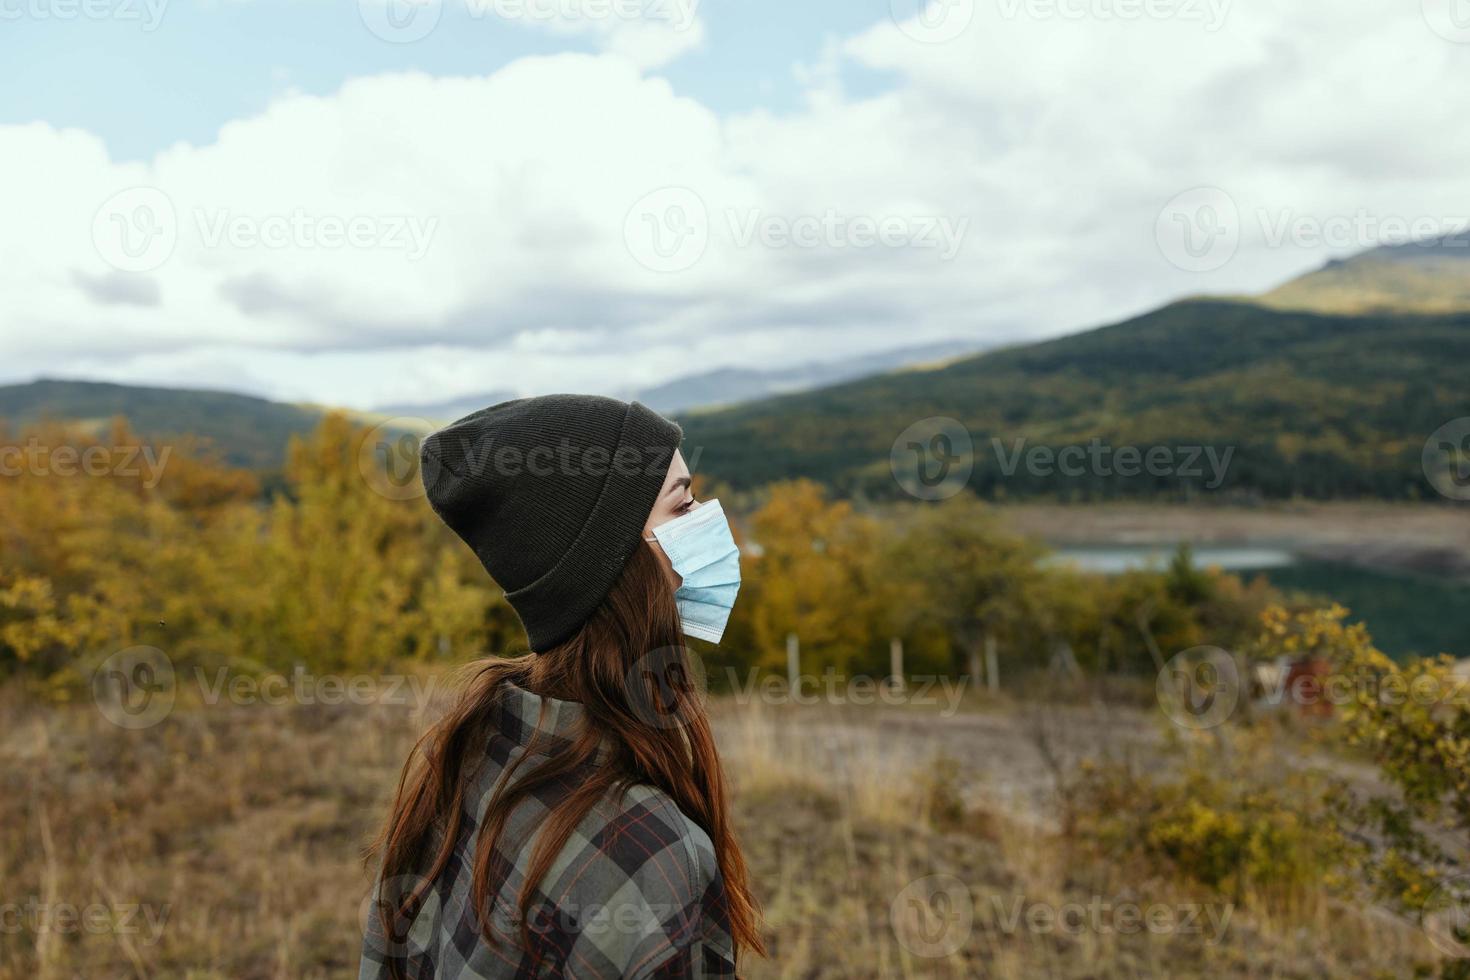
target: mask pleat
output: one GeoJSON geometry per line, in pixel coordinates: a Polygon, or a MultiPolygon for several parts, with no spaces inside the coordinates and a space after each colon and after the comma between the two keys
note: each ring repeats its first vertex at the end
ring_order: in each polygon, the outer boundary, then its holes
{"type": "Polygon", "coordinates": [[[681,584],[675,594],[685,633],[718,643],[737,595],[740,581],[739,552],[718,501],[711,501],[695,511],[655,528],[654,535],[666,553],[674,570],[681,578],[681,584]]]}

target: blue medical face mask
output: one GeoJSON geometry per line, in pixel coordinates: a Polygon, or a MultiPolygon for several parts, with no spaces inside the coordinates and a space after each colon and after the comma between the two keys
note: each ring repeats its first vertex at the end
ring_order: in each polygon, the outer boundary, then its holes
{"type": "Polygon", "coordinates": [[[674,594],[685,634],[717,643],[722,636],[740,585],[739,552],[720,504],[712,499],[684,515],[653,528],[653,539],[663,550],[682,582],[674,594]]]}

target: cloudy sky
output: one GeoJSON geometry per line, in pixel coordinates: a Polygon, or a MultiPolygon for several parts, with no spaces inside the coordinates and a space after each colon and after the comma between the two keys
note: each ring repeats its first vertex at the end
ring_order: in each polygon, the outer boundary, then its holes
{"type": "Polygon", "coordinates": [[[981,344],[1059,334],[1126,316],[1186,294],[1258,292],[1326,260],[1383,242],[1465,226],[1470,210],[1470,1],[1458,0],[972,0],[650,0],[0,0],[0,374],[0,383],[53,375],[220,388],[365,407],[499,391],[623,391],[723,366],[777,366],[959,337],[981,344]]]}

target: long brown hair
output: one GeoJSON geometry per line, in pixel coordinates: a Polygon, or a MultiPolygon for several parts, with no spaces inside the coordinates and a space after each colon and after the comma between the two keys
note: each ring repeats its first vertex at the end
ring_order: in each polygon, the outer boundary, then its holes
{"type": "MultiPolygon", "coordinates": [[[[645,543],[639,545],[606,598],[578,633],[555,649],[514,659],[488,659],[469,666],[466,687],[454,707],[420,739],[403,770],[392,810],[369,855],[381,855],[380,882],[414,882],[403,894],[381,895],[377,903],[385,936],[403,936],[430,887],[451,858],[463,824],[462,806],[470,774],[465,765],[481,760],[505,681],[544,696],[581,703],[587,725],[570,747],[540,758],[516,779],[515,772],[533,754],[526,751],[504,776],[479,825],[473,872],[472,902],[480,914],[480,930],[488,944],[498,945],[489,914],[499,883],[491,880],[494,846],[516,805],[542,787],[565,783],[575,771],[575,788],[557,804],[540,830],[518,902],[521,943],[531,949],[529,924],[534,892],[577,826],[602,797],[642,783],[665,791],[684,814],[709,833],[723,881],[734,948],[766,955],[746,866],[731,825],[725,780],[699,689],[681,636],[677,607],[662,565],[645,543]],[[601,752],[609,752],[601,766],[586,766],[601,752]]],[[[401,977],[403,964],[396,956],[390,964],[394,977],[401,977]]]]}

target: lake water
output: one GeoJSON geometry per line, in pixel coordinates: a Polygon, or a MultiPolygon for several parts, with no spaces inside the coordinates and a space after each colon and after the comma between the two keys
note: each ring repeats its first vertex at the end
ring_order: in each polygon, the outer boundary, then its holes
{"type": "MultiPolygon", "coordinates": [[[[1176,549],[1151,546],[1098,546],[1056,549],[1053,561],[1075,564],[1084,570],[1111,574],[1151,567],[1156,569],[1166,567],[1176,549]]],[[[1202,546],[1193,549],[1194,562],[1200,566],[1216,566],[1229,571],[1252,570],[1286,567],[1296,563],[1296,557],[1288,550],[1269,547],[1242,547],[1202,546]]]]}
{"type": "MultiPolygon", "coordinates": [[[[1284,591],[1306,593],[1335,600],[1352,611],[1352,618],[1366,622],[1378,648],[1393,656],[1446,653],[1461,657],[1470,656],[1470,588],[1459,582],[1389,569],[1369,569],[1347,564],[1303,559],[1284,547],[1199,546],[1192,551],[1197,565],[1213,565],[1249,578],[1259,574],[1284,591]]],[[[1051,561],[1071,563],[1086,570],[1110,574],[1141,568],[1165,568],[1174,549],[1154,546],[1092,546],[1057,548],[1051,561]]]]}

